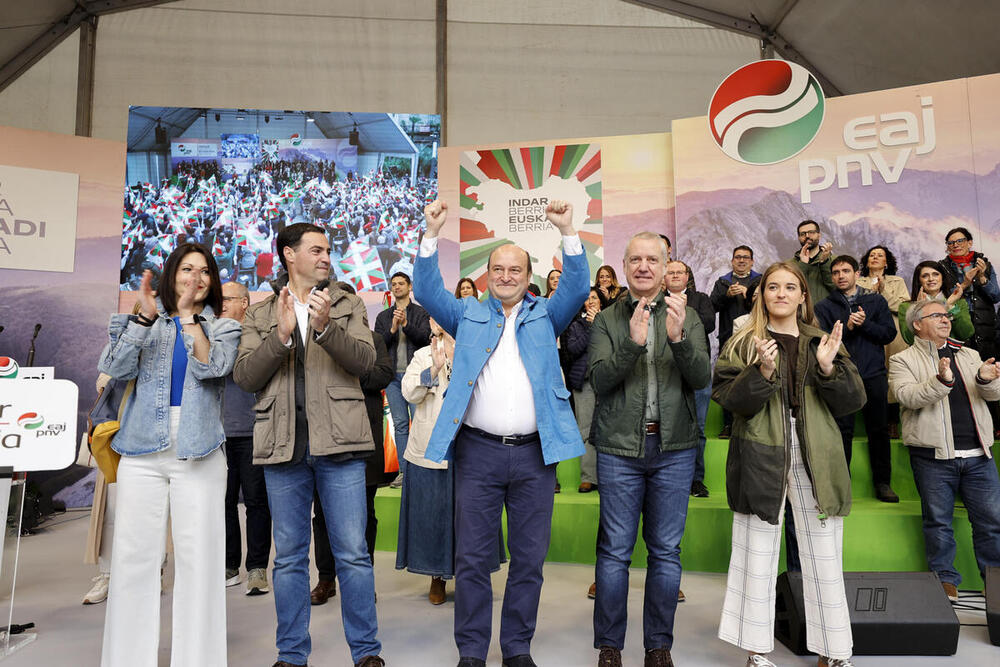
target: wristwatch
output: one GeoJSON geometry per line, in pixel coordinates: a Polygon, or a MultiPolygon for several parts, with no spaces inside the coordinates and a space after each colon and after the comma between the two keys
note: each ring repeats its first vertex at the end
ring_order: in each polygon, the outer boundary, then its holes
{"type": "Polygon", "coordinates": [[[179,322],[181,326],[194,324],[198,324],[200,321],[204,321],[204,318],[197,314],[192,315],[184,318],[179,318],[179,322]]]}

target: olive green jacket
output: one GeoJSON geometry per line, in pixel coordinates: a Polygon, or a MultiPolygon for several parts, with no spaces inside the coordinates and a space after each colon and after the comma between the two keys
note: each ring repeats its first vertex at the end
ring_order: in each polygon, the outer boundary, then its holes
{"type": "MultiPolygon", "coordinates": [[[[777,524],[782,511],[790,462],[788,447],[791,440],[789,398],[783,390],[782,374],[788,364],[782,353],[773,380],[765,379],[756,364],[749,366],[721,355],[715,370],[712,399],[735,414],[726,467],[728,503],[734,512],[753,514],[772,524],[777,524]]],[[[866,396],[860,375],[843,346],[835,358],[833,374],[827,378],[820,374],[815,354],[823,331],[800,322],[795,389],[800,407],[795,427],[820,514],[845,517],[851,508],[851,480],[839,430],[833,417],[854,413],[864,405],[866,396]]]]}
{"type": "MultiPolygon", "coordinates": [[[[596,402],[592,425],[591,441],[597,450],[605,453],[636,458],[645,456],[645,414],[648,380],[645,346],[636,344],[630,337],[629,323],[635,307],[627,294],[600,312],[592,324],[589,352],[589,378],[595,393],[596,402]]],[[[703,324],[694,309],[687,307],[682,341],[669,342],[666,330],[666,307],[662,298],[658,296],[648,324],[655,329],[655,363],[657,378],[661,451],[686,449],[696,446],[701,432],[696,415],[694,390],[707,387],[711,379],[710,361],[703,324]]]]}

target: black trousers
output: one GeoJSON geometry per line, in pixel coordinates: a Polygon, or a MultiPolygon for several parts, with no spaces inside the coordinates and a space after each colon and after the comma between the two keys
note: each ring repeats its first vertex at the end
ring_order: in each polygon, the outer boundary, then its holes
{"type": "MultiPolygon", "coordinates": [[[[888,433],[888,386],[886,374],[862,380],[867,396],[867,402],[861,411],[865,426],[869,447],[869,459],[875,484],[891,482],[891,464],[890,443],[888,433]]],[[[852,442],[854,434],[855,414],[836,418],[841,435],[846,457],[849,465],[852,457],[852,442]]]]}
{"type": "MultiPolygon", "coordinates": [[[[313,538],[314,556],[320,581],[331,582],[336,579],[336,570],[322,507],[319,497],[314,494],[313,538]]],[[[378,487],[370,484],[366,489],[367,518],[366,535],[366,540],[371,562],[374,566],[374,553],[378,522],[375,513],[374,500],[378,487]]]]}
{"type": "Polygon", "coordinates": [[[228,471],[225,501],[226,549],[225,563],[227,569],[239,569],[242,553],[242,539],[238,513],[238,504],[241,488],[246,511],[246,569],[267,569],[271,547],[271,518],[269,509],[263,468],[252,464],[252,437],[233,437],[226,440],[225,447],[228,471]]]}

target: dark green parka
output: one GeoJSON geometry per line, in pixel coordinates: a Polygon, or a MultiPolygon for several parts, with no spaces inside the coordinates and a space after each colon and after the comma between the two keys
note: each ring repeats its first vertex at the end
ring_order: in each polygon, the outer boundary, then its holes
{"type": "MultiPolygon", "coordinates": [[[[722,354],[715,368],[712,399],[735,414],[726,467],[728,503],[733,512],[751,514],[776,525],[782,510],[790,459],[788,448],[790,441],[790,402],[782,378],[788,363],[782,352],[774,376],[770,381],[764,378],[756,364],[748,366],[741,361],[731,361],[722,354]]],[[[800,322],[795,386],[799,407],[796,429],[820,513],[830,516],[847,516],[851,505],[851,482],[840,433],[834,417],[855,413],[865,404],[866,396],[860,375],[842,345],[834,361],[834,373],[828,377],[820,375],[815,353],[824,331],[800,322]]]]}

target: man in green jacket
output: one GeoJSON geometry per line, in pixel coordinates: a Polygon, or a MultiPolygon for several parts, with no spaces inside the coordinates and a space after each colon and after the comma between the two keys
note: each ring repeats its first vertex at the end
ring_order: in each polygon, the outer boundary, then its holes
{"type": "Polygon", "coordinates": [[[799,252],[794,255],[792,260],[802,272],[806,279],[812,303],[816,304],[826,298],[833,289],[832,270],[832,244],[828,242],[820,246],[821,234],[818,223],[812,220],[803,220],[797,227],[798,241],[801,247],[799,252]]]}
{"type": "Polygon", "coordinates": [[[666,245],[657,234],[642,231],[629,239],[623,264],[629,293],[601,312],[592,325],[589,358],[590,379],[596,398],[592,440],[598,452],[598,474],[601,489],[594,620],[595,648],[600,649],[598,667],[620,667],[627,622],[628,572],[641,514],[643,518],[643,536],[649,552],[644,601],[645,667],[672,667],[670,653],[681,573],[680,550],[700,431],[696,418],[694,390],[708,386],[712,373],[703,325],[683,295],[664,295],[661,290],[668,254],[666,245]]]}

